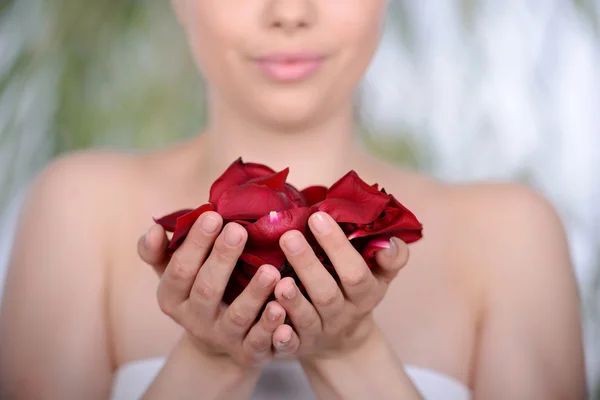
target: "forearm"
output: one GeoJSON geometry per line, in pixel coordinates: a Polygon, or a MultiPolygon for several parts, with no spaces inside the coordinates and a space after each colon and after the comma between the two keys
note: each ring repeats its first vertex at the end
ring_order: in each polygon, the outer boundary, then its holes
{"type": "Polygon", "coordinates": [[[302,359],[301,363],[315,393],[320,399],[395,399],[417,400],[422,398],[405,371],[400,361],[396,358],[392,349],[381,335],[377,333],[362,346],[352,353],[342,357],[323,359],[302,359]]]}
{"type": "Polygon", "coordinates": [[[142,398],[144,400],[165,399],[169,398],[178,399],[200,399],[212,400],[223,399],[232,400],[241,399],[246,400],[251,396],[260,375],[260,370],[241,367],[226,359],[217,359],[202,352],[196,347],[185,336],[169,356],[165,365],[142,398]]]}

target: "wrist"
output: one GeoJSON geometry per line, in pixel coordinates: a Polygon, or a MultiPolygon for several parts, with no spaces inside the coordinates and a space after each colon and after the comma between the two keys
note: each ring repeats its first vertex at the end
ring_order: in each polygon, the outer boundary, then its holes
{"type": "Polygon", "coordinates": [[[350,351],[338,354],[334,357],[311,357],[301,361],[302,366],[313,387],[321,390],[324,398],[371,399],[423,399],[406,373],[403,365],[396,356],[393,349],[380,330],[375,327],[367,338],[358,346],[350,351]]]}
{"type": "Polygon", "coordinates": [[[364,361],[365,357],[374,351],[381,351],[382,347],[387,349],[388,344],[380,330],[375,323],[369,323],[360,328],[361,332],[357,332],[355,338],[349,341],[349,344],[338,350],[324,353],[313,354],[299,359],[302,365],[315,367],[325,363],[329,364],[332,363],[341,362],[346,364],[364,361]]]}
{"type": "Polygon", "coordinates": [[[312,364],[327,360],[346,359],[350,360],[355,358],[359,358],[366,351],[377,343],[385,344],[385,340],[379,328],[372,318],[367,318],[357,325],[350,335],[345,335],[344,342],[340,347],[334,349],[299,357],[299,361],[303,364],[312,364]]]}

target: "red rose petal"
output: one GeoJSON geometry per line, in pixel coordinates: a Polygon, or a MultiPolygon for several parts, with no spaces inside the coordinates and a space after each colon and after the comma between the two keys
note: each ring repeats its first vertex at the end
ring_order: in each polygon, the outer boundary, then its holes
{"type": "Polygon", "coordinates": [[[337,222],[347,222],[361,224],[367,224],[373,222],[384,210],[390,200],[388,196],[362,181],[354,171],[351,171],[335,183],[327,192],[326,198],[319,207],[319,210],[326,212],[332,216],[337,222]]]}
{"type": "Polygon", "coordinates": [[[248,246],[247,245],[239,259],[257,269],[266,264],[271,265],[281,271],[286,263],[285,255],[279,247],[273,246],[268,248],[260,247],[253,247],[248,246]]]}
{"type": "Polygon", "coordinates": [[[387,204],[379,198],[376,202],[369,203],[361,199],[360,201],[343,199],[341,198],[328,198],[319,205],[318,210],[327,213],[338,223],[344,223],[367,224],[373,222],[384,210],[387,204]]]}
{"type": "Polygon", "coordinates": [[[194,210],[192,209],[184,209],[172,213],[157,219],[158,218],[153,218],[154,222],[160,225],[168,232],[173,232],[176,227],[176,219],[194,210]]]}
{"type": "Polygon", "coordinates": [[[291,230],[298,230],[304,234],[305,233],[310,212],[309,208],[304,207],[302,208],[295,208],[278,212],[272,212],[265,216],[260,218],[255,223],[245,226],[248,233],[248,243],[253,246],[269,246],[274,244],[278,244],[280,236],[284,233],[291,230]]]}
{"type": "Polygon", "coordinates": [[[301,193],[304,197],[306,201],[306,206],[311,206],[325,200],[328,188],[323,186],[311,186],[302,190],[301,193]]]}
{"type": "Polygon", "coordinates": [[[422,237],[422,225],[418,220],[414,214],[405,207],[396,199],[390,195],[391,200],[382,216],[374,221],[370,224],[362,226],[356,225],[356,229],[347,236],[350,240],[363,237],[384,234],[391,236],[395,236],[407,243],[411,243],[418,240],[422,237]]]}
{"type": "Polygon", "coordinates": [[[251,184],[250,183],[268,187],[275,190],[283,191],[285,187],[286,181],[289,174],[289,167],[281,171],[270,175],[252,179],[245,183],[251,184]]]}
{"type": "Polygon", "coordinates": [[[154,221],[174,234],[168,249],[170,253],[178,248],[199,216],[206,211],[215,210],[221,214],[225,223],[236,222],[244,226],[248,233],[248,241],[232,273],[222,300],[228,305],[243,291],[259,268],[265,264],[270,264],[279,269],[282,275],[293,277],[304,294],[305,289],[279,246],[279,240],[282,234],[293,229],[301,231],[325,268],[339,281],[335,268],[307,226],[308,216],[318,210],[327,212],[338,222],[354,247],[372,268],[375,264],[374,258],[377,251],[389,246],[389,238],[394,235],[409,244],[422,238],[422,226],[416,216],[383,189],[379,190],[379,184],[367,185],[354,171],[350,171],[330,188],[319,186],[308,187],[301,192],[287,182],[289,168],[276,172],[264,165],[244,162],[239,157],[213,184],[210,191],[210,202],[194,210],[179,210],[154,221]]]}
{"type": "Polygon", "coordinates": [[[304,207],[308,206],[304,196],[292,185],[286,183],[284,191],[288,197],[292,202],[294,204],[299,207],[304,207]]]}
{"type": "Polygon", "coordinates": [[[376,237],[369,241],[362,251],[362,256],[366,259],[370,259],[374,257],[376,252],[383,249],[390,247],[390,236],[380,236],[376,237]]]}
{"type": "Polygon", "coordinates": [[[217,202],[224,192],[233,187],[247,182],[247,181],[255,178],[267,176],[275,174],[275,171],[264,165],[253,163],[244,163],[241,157],[234,161],[228,168],[211,186],[209,198],[209,202],[213,204],[217,204],[217,202]]]}
{"type": "Polygon", "coordinates": [[[175,227],[174,232],[169,245],[169,250],[173,251],[179,247],[184,240],[188,233],[191,228],[200,215],[206,212],[211,211],[215,211],[213,206],[210,204],[204,204],[196,209],[184,215],[177,218],[175,227]]]}
{"type": "Polygon", "coordinates": [[[275,190],[268,187],[255,184],[243,184],[245,185],[235,186],[227,190],[221,197],[216,204],[217,212],[225,219],[246,219],[250,218],[257,219],[268,214],[272,211],[282,211],[296,206],[288,199],[284,192],[275,190]]]}

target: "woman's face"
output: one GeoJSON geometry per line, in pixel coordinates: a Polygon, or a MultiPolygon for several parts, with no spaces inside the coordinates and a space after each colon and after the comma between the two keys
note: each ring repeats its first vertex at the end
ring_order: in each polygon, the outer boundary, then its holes
{"type": "Polygon", "coordinates": [[[194,56],[210,88],[211,98],[249,116],[261,119],[263,123],[277,123],[291,126],[314,123],[314,119],[330,114],[338,108],[351,106],[353,94],[378,45],[386,0],[173,0],[178,15],[186,30],[194,56]]]}

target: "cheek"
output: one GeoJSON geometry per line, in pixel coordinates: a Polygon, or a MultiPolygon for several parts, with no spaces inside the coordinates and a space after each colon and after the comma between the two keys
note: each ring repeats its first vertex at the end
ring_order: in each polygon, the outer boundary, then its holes
{"type": "Polygon", "coordinates": [[[241,18],[243,14],[227,12],[228,7],[220,6],[213,0],[197,1],[190,11],[194,14],[190,17],[190,22],[187,28],[189,41],[196,61],[202,73],[209,82],[220,84],[227,81],[233,65],[239,62],[239,38],[244,36],[242,31],[250,29],[248,22],[241,18]]]}
{"type": "Polygon", "coordinates": [[[336,69],[345,73],[339,75],[345,81],[338,83],[352,90],[358,83],[368,67],[379,44],[383,26],[384,10],[383,1],[372,0],[367,4],[365,0],[354,0],[363,5],[352,7],[347,7],[343,14],[335,17],[335,23],[331,24],[331,36],[337,38],[340,44],[339,63],[336,69]],[[349,25],[353,29],[348,29],[349,25]]]}

